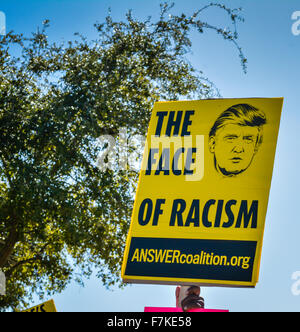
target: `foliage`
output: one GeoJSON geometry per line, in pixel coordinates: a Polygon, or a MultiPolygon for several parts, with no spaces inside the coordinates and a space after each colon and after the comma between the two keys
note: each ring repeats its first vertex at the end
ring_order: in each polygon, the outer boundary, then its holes
{"type": "Polygon", "coordinates": [[[209,4],[191,15],[170,15],[173,5],[161,4],[161,17],[155,22],[150,18],[143,21],[134,18],[130,10],[123,22],[115,22],[110,14],[104,23],[95,25],[99,37],[91,41],[78,33],[73,41],[59,45],[48,40],[47,33],[49,21],[45,21],[42,28],[28,38],[11,32],[0,39],[0,266],[7,276],[7,297],[0,297],[0,309],[25,307],[33,294],[48,295],[62,291],[72,279],[82,282],[95,268],[99,277],[107,287],[120,282],[119,272],[126,237],[129,225],[137,176],[136,172],[130,170],[122,171],[116,166],[103,172],[97,168],[95,162],[101,150],[96,138],[106,134],[117,136],[119,128],[126,127],[130,135],[138,134],[145,135],[154,100],[174,100],[182,98],[209,98],[219,95],[215,86],[190,64],[186,57],[192,46],[190,34],[195,30],[201,34],[211,29],[235,46],[240,56],[243,70],[246,70],[246,61],[237,43],[236,23],[242,20],[237,9],[231,10],[219,4],[209,4]],[[202,17],[209,8],[224,11],[233,25],[233,32],[209,24],[202,17]]]}

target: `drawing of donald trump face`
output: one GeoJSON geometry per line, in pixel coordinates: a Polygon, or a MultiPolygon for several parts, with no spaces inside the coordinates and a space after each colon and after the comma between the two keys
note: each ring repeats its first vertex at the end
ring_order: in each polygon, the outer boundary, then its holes
{"type": "Polygon", "coordinates": [[[220,115],[211,129],[209,136],[209,146],[210,152],[214,154],[214,161],[216,170],[225,177],[231,177],[239,175],[248,169],[252,162],[263,140],[263,127],[266,123],[266,118],[264,113],[251,105],[245,104],[239,104],[231,107],[225,111],[220,115]]]}

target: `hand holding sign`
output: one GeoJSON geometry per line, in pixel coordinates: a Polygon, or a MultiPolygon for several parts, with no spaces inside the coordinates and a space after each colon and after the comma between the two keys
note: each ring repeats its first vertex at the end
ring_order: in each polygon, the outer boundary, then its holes
{"type": "Polygon", "coordinates": [[[182,308],[184,311],[188,311],[192,309],[199,309],[204,308],[204,300],[200,295],[200,287],[196,286],[178,286],[176,289],[176,307],[182,308]]]}

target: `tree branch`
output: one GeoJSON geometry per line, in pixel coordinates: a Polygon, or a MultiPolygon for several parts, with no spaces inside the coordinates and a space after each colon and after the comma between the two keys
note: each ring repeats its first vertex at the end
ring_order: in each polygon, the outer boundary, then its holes
{"type": "Polygon", "coordinates": [[[19,235],[17,231],[17,222],[13,222],[10,232],[7,239],[6,240],[3,248],[1,249],[0,254],[0,268],[3,268],[7,263],[13,251],[15,246],[18,241],[18,237],[19,235]]]}
{"type": "Polygon", "coordinates": [[[39,251],[34,257],[27,259],[22,260],[18,262],[14,265],[5,273],[7,278],[9,278],[12,274],[17,268],[26,264],[29,264],[35,262],[39,260],[42,260],[42,253],[50,243],[48,241],[39,251]]]}
{"type": "Polygon", "coordinates": [[[23,265],[31,263],[38,260],[40,258],[38,257],[34,257],[32,258],[20,261],[17,263],[7,271],[6,270],[5,276],[6,274],[6,278],[8,278],[12,275],[13,271],[17,269],[19,267],[23,265]]]}
{"type": "Polygon", "coordinates": [[[0,158],[2,162],[4,169],[5,170],[3,170],[6,177],[8,181],[11,188],[12,188],[12,182],[11,178],[7,172],[6,173],[7,168],[7,164],[3,156],[0,155],[0,158]]]}

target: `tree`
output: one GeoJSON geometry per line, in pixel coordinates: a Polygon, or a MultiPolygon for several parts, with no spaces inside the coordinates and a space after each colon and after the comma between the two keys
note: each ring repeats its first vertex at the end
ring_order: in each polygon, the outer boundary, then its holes
{"type": "Polygon", "coordinates": [[[153,104],[156,100],[176,100],[182,98],[207,98],[219,95],[215,86],[189,63],[186,56],[192,46],[190,34],[193,29],[201,34],[208,30],[213,30],[236,48],[245,72],[246,60],[237,42],[236,23],[242,20],[238,9],[231,9],[219,4],[209,4],[190,16],[170,14],[173,5],[161,4],[161,15],[155,23],[151,18],[143,21],[134,18],[131,11],[127,13],[125,21],[115,22],[110,14],[104,23],[95,25],[99,36],[94,42],[77,33],[73,41],[59,45],[49,41],[46,32],[50,21],[45,21],[42,28],[28,38],[11,32],[0,39],[0,264],[0,268],[5,272],[7,280],[7,295],[0,298],[0,310],[25,307],[35,293],[41,296],[61,292],[72,279],[82,282],[95,268],[98,276],[107,287],[120,282],[120,268],[126,235],[129,227],[135,187],[138,173],[130,169],[122,170],[117,166],[102,172],[96,165],[97,155],[107,147],[97,144],[97,138],[102,135],[117,137],[119,128],[126,127],[129,135],[145,135],[153,104]],[[232,31],[211,25],[201,18],[209,8],[224,11],[233,25],[232,31]]]}

